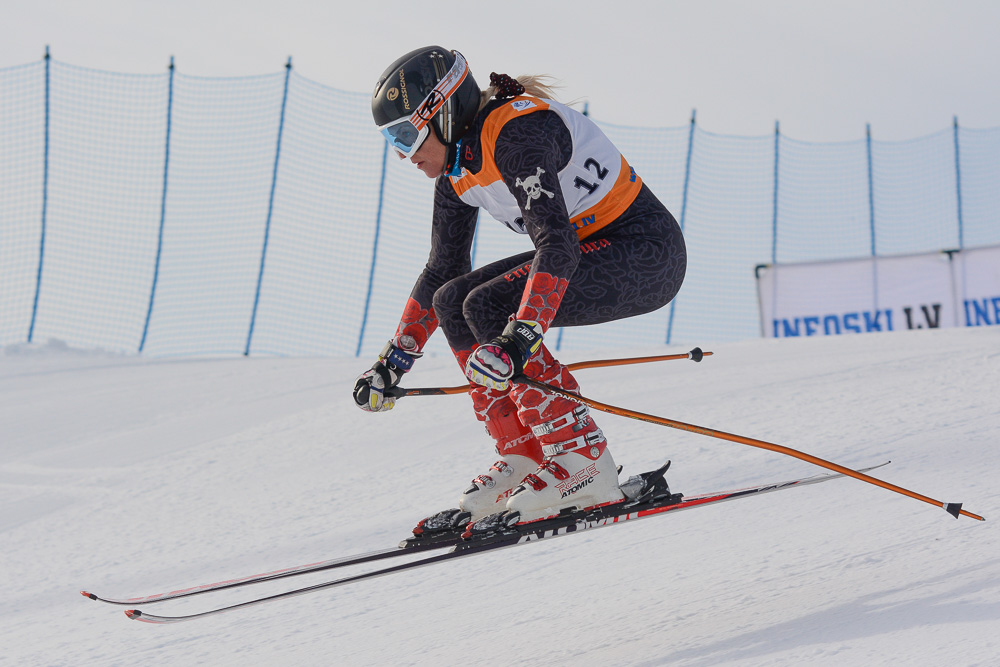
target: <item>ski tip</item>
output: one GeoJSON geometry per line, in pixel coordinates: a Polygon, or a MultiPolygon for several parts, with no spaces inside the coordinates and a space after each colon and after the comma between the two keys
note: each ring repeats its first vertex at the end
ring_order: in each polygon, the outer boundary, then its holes
{"type": "Polygon", "coordinates": [[[124,612],[128,618],[133,619],[139,619],[142,615],[142,611],[135,609],[128,609],[124,612]]]}
{"type": "Polygon", "coordinates": [[[943,506],[946,511],[955,518],[957,519],[959,518],[962,506],[962,503],[944,503],[943,506]]]}
{"type": "Polygon", "coordinates": [[[700,347],[695,347],[688,353],[688,357],[695,362],[700,362],[705,355],[700,347]]]}
{"type": "Polygon", "coordinates": [[[86,591],[80,591],[81,595],[88,598],[92,600],[97,600],[98,598],[97,596],[93,594],[86,591]]]}

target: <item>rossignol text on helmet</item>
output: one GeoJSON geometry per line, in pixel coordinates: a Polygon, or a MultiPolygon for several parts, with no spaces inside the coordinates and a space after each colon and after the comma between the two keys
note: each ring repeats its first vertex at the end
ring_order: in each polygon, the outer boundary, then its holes
{"type": "Polygon", "coordinates": [[[479,107],[480,91],[461,53],[436,46],[431,46],[413,51],[401,57],[386,69],[378,79],[372,99],[372,111],[375,122],[392,148],[405,157],[412,156],[421,146],[431,127],[442,143],[449,147],[450,163],[457,143],[471,126],[479,107]]]}

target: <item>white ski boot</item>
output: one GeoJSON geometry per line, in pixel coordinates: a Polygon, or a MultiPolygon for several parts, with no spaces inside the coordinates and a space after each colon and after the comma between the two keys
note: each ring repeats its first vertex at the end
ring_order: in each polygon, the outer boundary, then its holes
{"type": "Polygon", "coordinates": [[[537,469],[539,463],[527,457],[515,455],[509,455],[501,458],[492,465],[487,473],[477,476],[461,497],[459,504],[460,508],[470,513],[472,522],[491,514],[503,511],[510,496],[526,477],[537,469]]]}
{"type": "Polygon", "coordinates": [[[530,430],[519,421],[515,404],[508,396],[504,395],[492,403],[485,413],[485,423],[487,431],[496,441],[496,451],[500,458],[490,468],[487,472],[476,477],[462,495],[459,504],[461,509],[472,514],[472,522],[505,509],[507,500],[524,478],[536,470],[543,457],[540,443],[530,430]]]}
{"type": "MultiPolygon", "coordinates": [[[[519,514],[518,523],[525,523],[557,515],[565,508],[587,509],[624,500],[624,496],[619,486],[617,468],[600,428],[578,438],[583,442],[549,456],[513,492],[506,506],[508,510],[519,514]]],[[[561,443],[557,445],[543,445],[543,451],[554,451],[571,443],[561,443]]]]}
{"type": "MultiPolygon", "coordinates": [[[[569,508],[586,509],[623,500],[624,496],[619,487],[616,466],[603,433],[591,418],[587,407],[563,396],[525,385],[518,385],[510,392],[519,408],[518,414],[522,422],[532,426],[532,431],[541,443],[545,458],[534,473],[530,475],[515,489],[507,503],[507,510],[519,513],[518,521],[524,523],[559,514],[561,510],[569,508]]],[[[525,374],[573,393],[578,391],[578,385],[566,367],[555,360],[544,345],[526,366],[525,374]]]]}

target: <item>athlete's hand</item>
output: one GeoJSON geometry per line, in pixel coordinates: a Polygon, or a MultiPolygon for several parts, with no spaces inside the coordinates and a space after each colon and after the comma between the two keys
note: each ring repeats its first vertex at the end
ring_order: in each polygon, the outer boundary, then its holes
{"type": "Polygon", "coordinates": [[[416,348],[416,342],[409,336],[398,336],[388,342],[380,353],[378,360],[371,369],[359,376],[356,382],[353,395],[356,403],[363,410],[373,412],[383,412],[393,409],[395,402],[395,397],[391,395],[391,390],[397,386],[402,376],[410,370],[414,361],[422,355],[416,348]]]}
{"type": "Polygon", "coordinates": [[[501,335],[489,342],[476,348],[468,359],[465,370],[467,378],[474,383],[505,392],[510,386],[511,379],[522,372],[526,363],[542,344],[542,326],[537,322],[525,320],[511,320],[501,335]]]}

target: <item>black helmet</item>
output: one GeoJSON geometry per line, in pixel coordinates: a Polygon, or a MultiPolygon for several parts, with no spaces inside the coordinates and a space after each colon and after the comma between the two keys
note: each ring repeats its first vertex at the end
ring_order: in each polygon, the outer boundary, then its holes
{"type": "Polygon", "coordinates": [[[478,111],[481,92],[461,54],[438,46],[431,46],[412,51],[399,58],[386,69],[378,79],[372,98],[372,111],[374,120],[393,147],[405,154],[420,146],[416,135],[424,126],[429,125],[443,144],[453,149],[458,140],[469,130],[478,111]],[[412,117],[417,119],[413,126],[404,122],[412,117]],[[397,121],[391,130],[385,127],[397,121]]]}

